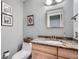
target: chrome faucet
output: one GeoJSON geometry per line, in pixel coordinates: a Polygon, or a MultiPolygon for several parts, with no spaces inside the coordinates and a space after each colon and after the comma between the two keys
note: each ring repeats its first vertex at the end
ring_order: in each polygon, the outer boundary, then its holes
{"type": "Polygon", "coordinates": [[[50,37],[50,40],[53,40],[51,39],[55,40],[56,38],[56,36],[54,35],[50,37]]]}

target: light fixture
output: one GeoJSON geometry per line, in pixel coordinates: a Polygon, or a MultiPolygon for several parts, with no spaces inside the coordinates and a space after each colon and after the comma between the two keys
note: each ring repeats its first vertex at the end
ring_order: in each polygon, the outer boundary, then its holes
{"type": "Polygon", "coordinates": [[[64,1],[65,0],[45,0],[45,5],[48,6],[55,5],[60,3],[64,1]]]}
{"type": "Polygon", "coordinates": [[[59,3],[63,1],[64,0],[54,0],[58,3],[59,3]]]}
{"type": "Polygon", "coordinates": [[[45,3],[47,5],[51,5],[53,2],[53,0],[46,0],[45,3]]]}

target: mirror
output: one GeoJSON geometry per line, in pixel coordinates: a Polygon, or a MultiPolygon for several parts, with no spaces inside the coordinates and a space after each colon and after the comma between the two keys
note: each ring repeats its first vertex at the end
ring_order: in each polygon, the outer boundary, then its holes
{"type": "Polygon", "coordinates": [[[54,28],[59,27],[63,27],[63,9],[55,9],[57,10],[47,11],[47,27],[56,27],[54,28]]]}

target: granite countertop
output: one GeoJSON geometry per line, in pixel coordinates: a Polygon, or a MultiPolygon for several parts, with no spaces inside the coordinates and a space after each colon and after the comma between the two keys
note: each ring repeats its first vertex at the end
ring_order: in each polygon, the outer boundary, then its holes
{"type": "Polygon", "coordinates": [[[78,50],[78,42],[74,41],[75,40],[62,39],[55,39],[53,40],[52,38],[52,40],[45,38],[38,38],[31,41],[33,43],[46,45],[59,47],[65,48],[78,50]],[[53,42],[52,43],[52,41],[53,41],[53,42]]]}

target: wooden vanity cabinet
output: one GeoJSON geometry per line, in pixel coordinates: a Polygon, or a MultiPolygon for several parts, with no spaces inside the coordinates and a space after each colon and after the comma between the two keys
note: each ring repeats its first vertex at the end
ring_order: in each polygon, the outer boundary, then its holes
{"type": "Polygon", "coordinates": [[[57,59],[57,48],[48,46],[36,44],[33,44],[32,47],[32,59],[57,59]]]}
{"type": "Polygon", "coordinates": [[[78,51],[70,49],[62,48],[57,47],[49,46],[38,44],[32,44],[32,59],[79,59],[77,58],[78,56],[78,51]]]}

